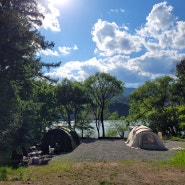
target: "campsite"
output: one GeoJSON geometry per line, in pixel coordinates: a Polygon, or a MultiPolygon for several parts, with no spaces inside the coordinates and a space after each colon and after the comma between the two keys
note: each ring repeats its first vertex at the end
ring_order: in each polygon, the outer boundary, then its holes
{"type": "MultiPolygon", "coordinates": [[[[181,160],[185,157],[184,149],[185,147],[185,142],[181,141],[161,140],[158,135],[153,132],[150,128],[143,125],[132,127],[127,139],[118,138],[78,138],[75,131],[62,127],[54,127],[46,133],[42,140],[43,156],[47,153],[49,158],[48,163],[37,163],[33,160],[28,166],[20,167],[13,171],[4,169],[6,173],[3,174],[3,168],[0,168],[0,184],[5,185],[11,184],[15,185],[32,184],[36,185],[49,184],[64,184],[68,185],[73,184],[86,184],[88,183],[93,185],[102,184],[108,185],[113,184],[160,184],[173,184],[184,185],[185,181],[184,177],[185,167],[185,161],[179,161],[181,165],[176,166],[173,162],[174,156],[177,156],[178,152],[182,152],[181,160]],[[54,147],[52,151],[49,151],[48,146],[54,147]],[[142,143],[148,144],[145,147],[142,143]],[[55,146],[56,142],[59,145],[55,146]]],[[[31,159],[37,159],[34,157],[30,156],[31,159]]]]}
{"type": "Polygon", "coordinates": [[[32,184],[36,185],[53,184],[62,184],[66,185],[79,184],[90,184],[94,185],[101,184],[130,184],[160,184],[171,185],[173,184],[184,185],[185,181],[184,176],[185,168],[176,166],[169,162],[169,159],[173,157],[179,150],[185,146],[185,142],[181,141],[165,141],[164,144],[170,150],[164,151],[146,150],[128,147],[123,139],[82,139],[80,145],[71,152],[58,155],[54,155],[47,165],[31,165],[25,168],[21,168],[13,172],[8,176],[9,180],[0,182],[0,184],[5,185],[11,184],[15,185],[32,184]]]}
{"type": "MultiPolygon", "coordinates": [[[[40,164],[47,163],[53,155],[58,155],[67,153],[72,153],[72,151],[76,149],[81,143],[80,139],[76,131],[67,127],[53,125],[45,134],[42,139],[41,144],[36,144],[27,150],[23,145],[21,148],[22,152],[18,153],[15,149],[12,153],[10,163],[12,163],[13,167],[22,166],[33,164],[40,164]]],[[[120,149],[116,149],[111,152],[118,153],[117,151],[122,149],[121,148],[125,145],[132,148],[155,151],[164,151],[171,150],[166,146],[165,146],[161,138],[156,134],[152,130],[152,129],[144,125],[140,125],[132,127],[129,132],[127,140],[124,142],[125,138],[121,137],[115,137],[116,139],[121,140],[120,149]]],[[[89,158],[89,154],[82,154],[83,148],[80,151],[81,158],[89,158]]],[[[107,153],[107,155],[110,155],[111,151],[104,150],[101,143],[101,151],[107,153]]],[[[96,139],[91,139],[85,138],[85,143],[96,141],[96,139]]],[[[147,156],[143,156],[143,160],[147,160],[147,156]]],[[[120,160],[123,160],[125,157],[121,155],[120,160]]],[[[113,142],[114,137],[108,138],[113,142]]],[[[107,138],[97,138],[103,140],[107,138]]],[[[134,160],[134,157],[129,158],[134,160]]],[[[125,156],[125,149],[123,153],[125,156]]],[[[103,156],[102,160],[105,160],[103,156]]],[[[99,145],[96,146],[99,148],[99,145]]],[[[116,159],[117,161],[117,156],[116,159]]]]}
{"type": "MultiPolygon", "coordinates": [[[[99,185],[146,184],[185,185],[185,179],[185,44],[185,23],[181,17],[179,21],[173,11],[173,6],[165,2],[152,2],[138,3],[138,1],[121,1],[117,2],[105,0],[78,0],[69,2],[70,0],[51,0],[0,0],[0,119],[0,185],[64,185],[99,185]],[[127,26],[131,25],[129,20],[138,21],[142,12],[144,14],[141,22],[131,29],[127,26]],[[126,3],[131,8],[128,13],[126,3]],[[106,120],[111,122],[107,127],[106,120]],[[125,20],[127,14],[130,18],[125,20]]],[[[184,7],[178,2],[180,8],[184,7]]]]}
{"type": "Polygon", "coordinates": [[[0,184],[5,185],[15,185],[32,184],[36,185],[49,184],[64,184],[68,185],[77,184],[93,184],[91,185],[103,184],[107,185],[114,184],[160,184],[173,184],[184,185],[185,181],[184,175],[185,169],[185,144],[184,140],[180,141],[163,140],[148,127],[143,125],[139,125],[131,128],[127,140],[121,137],[113,138],[79,138],[75,131],[64,127],[53,127],[47,131],[42,140],[39,150],[37,150],[37,146],[32,147],[32,153],[24,153],[29,160],[27,164],[21,162],[20,160],[15,162],[20,162],[16,168],[4,167],[0,167],[0,184]]]}

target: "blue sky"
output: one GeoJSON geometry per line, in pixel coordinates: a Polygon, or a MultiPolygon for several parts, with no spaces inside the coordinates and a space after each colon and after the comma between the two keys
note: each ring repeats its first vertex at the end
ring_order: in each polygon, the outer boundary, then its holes
{"type": "Polygon", "coordinates": [[[45,16],[42,27],[40,28],[41,34],[45,36],[47,41],[54,41],[55,46],[52,50],[40,51],[39,55],[41,55],[43,61],[50,62],[62,62],[61,66],[46,73],[52,77],[60,79],[66,78],[77,81],[82,81],[96,72],[105,72],[117,77],[120,80],[124,82],[126,87],[137,87],[143,84],[146,80],[150,80],[167,75],[173,76],[176,63],[185,58],[185,16],[184,12],[185,0],[170,0],[166,1],[150,0],[39,0],[39,7],[45,16]]]}

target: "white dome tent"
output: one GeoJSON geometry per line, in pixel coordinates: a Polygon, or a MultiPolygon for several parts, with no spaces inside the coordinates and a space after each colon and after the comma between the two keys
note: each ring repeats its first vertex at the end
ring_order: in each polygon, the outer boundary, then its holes
{"type": "Polygon", "coordinates": [[[126,142],[126,145],[132,147],[144,149],[149,150],[167,150],[167,149],[164,145],[162,141],[157,134],[154,133],[149,127],[142,125],[138,126],[133,127],[128,136],[128,138],[126,142]]]}

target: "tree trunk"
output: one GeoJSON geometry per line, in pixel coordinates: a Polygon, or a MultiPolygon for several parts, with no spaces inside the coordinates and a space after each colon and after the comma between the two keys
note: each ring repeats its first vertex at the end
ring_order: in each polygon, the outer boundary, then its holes
{"type": "Polygon", "coordinates": [[[70,116],[69,112],[67,116],[68,118],[68,123],[70,129],[71,127],[71,123],[70,116]]]}
{"type": "Polygon", "coordinates": [[[102,137],[104,138],[105,137],[105,133],[104,122],[104,116],[103,111],[104,113],[104,108],[102,107],[101,113],[101,117],[102,131],[102,137]]]}
{"type": "Polygon", "coordinates": [[[83,129],[82,127],[81,134],[82,139],[84,137],[83,133],[83,129]]]}
{"type": "Polygon", "coordinates": [[[100,131],[99,126],[99,122],[96,118],[96,126],[98,135],[98,139],[100,136],[100,131]]]}

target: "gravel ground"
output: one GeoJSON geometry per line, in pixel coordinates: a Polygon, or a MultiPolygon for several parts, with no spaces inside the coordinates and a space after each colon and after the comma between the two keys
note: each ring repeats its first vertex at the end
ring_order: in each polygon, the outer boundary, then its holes
{"type": "Polygon", "coordinates": [[[81,144],[73,151],[70,153],[63,154],[56,156],[52,157],[52,161],[71,161],[75,162],[90,161],[110,161],[129,160],[150,161],[158,161],[167,160],[171,157],[176,153],[178,149],[183,148],[185,148],[185,142],[175,141],[165,141],[164,144],[168,149],[167,151],[155,151],[145,150],[133,148],[126,146],[125,141],[121,139],[99,139],[101,140],[95,139],[83,139],[85,140],[81,140],[81,144]]]}

